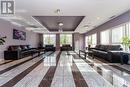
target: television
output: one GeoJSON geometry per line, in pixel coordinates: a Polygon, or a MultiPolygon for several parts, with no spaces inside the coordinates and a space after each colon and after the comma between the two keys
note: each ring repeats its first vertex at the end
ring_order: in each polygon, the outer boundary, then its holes
{"type": "Polygon", "coordinates": [[[22,40],[26,40],[26,32],[15,29],[13,29],[13,39],[22,40]]]}

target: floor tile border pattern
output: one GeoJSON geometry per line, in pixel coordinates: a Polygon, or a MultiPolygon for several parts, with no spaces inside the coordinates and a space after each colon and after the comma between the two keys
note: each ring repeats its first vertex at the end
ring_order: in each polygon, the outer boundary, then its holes
{"type": "MultiPolygon", "coordinates": [[[[13,78],[9,81],[3,85],[1,86],[0,87],[12,87],[13,86],[22,79],[29,73],[39,65],[43,62],[45,57],[44,58],[40,60],[34,64],[24,71],[20,73],[20,74],[13,78]]],[[[53,51],[52,53],[51,53],[48,55],[46,56],[48,56],[54,53],[53,51]]]]}
{"type": "MultiPolygon", "coordinates": [[[[73,60],[73,65],[71,67],[72,72],[75,83],[76,87],[88,87],[88,85],[81,73],[78,68],[74,61],[73,60]]],[[[74,57],[73,56],[73,58],[74,58],[74,57]]]]}
{"type": "Polygon", "coordinates": [[[50,68],[49,69],[40,83],[38,87],[50,87],[55,73],[60,57],[61,53],[61,52],[60,50],[56,57],[56,66],[50,66],[50,68]]]}

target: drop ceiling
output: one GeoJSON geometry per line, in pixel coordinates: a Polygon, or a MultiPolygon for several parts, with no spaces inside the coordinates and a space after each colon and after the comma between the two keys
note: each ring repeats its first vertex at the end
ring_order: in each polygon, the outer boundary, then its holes
{"type": "Polygon", "coordinates": [[[85,17],[75,30],[75,32],[84,33],[95,28],[95,27],[100,25],[104,23],[109,20],[111,19],[109,18],[115,15],[116,16],[120,15],[129,10],[130,10],[130,0],[15,0],[15,6],[16,4],[15,11],[16,15],[20,16],[21,17],[36,26],[44,29],[41,31],[48,31],[45,26],[44,26],[32,17],[33,16],[85,16],[85,17]],[[58,9],[60,9],[60,13],[58,15],[55,11],[58,9]]]}
{"type": "Polygon", "coordinates": [[[35,16],[33,17],[37,20],[51,32],[58,32],[61,28],[62,30],[63,31],[75,31],[75,30],[81,22],[83,20],[84,16],[35,16]],[[62,26],[59,26],[59,23],[62,23],[62,26]]]}

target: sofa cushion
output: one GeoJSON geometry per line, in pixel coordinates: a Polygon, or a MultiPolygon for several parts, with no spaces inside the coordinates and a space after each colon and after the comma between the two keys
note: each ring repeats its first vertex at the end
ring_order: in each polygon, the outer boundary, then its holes
{"type": "Polygon", "coordinates": [[[54,45],[45,45],[45,47],[54,47],[54,45]]]}
{"type": "Polygon", "coordinates": [[[22,50],[24,50],[28,49],[26,45],[22,45],[20,46],[22,50]]]}
{"type": "Polygon", "coordinates": [[[9,46],[8,50],[12,51],[16,51],[21,50],[20,46],[9,46]]]}
{"type": "Polygon", "coordinates": [[[70,44],[65,44],[63,45],[61,46],[63,47],[71,47],[70,44]]]}
{"type": "Polygon", "coordinates": [[[119,45],[109,45],[108,50],[120,50],[121,46],[119,45]]]}
{"type": "Polygon", "coordinates": [[[101,45],[99,49],[99,50],[103,51],[107,51],[107,46],[105,45],[101,45]]]}
{"type": "Polygon", "coordinates": [[[100,49],[100,46],[102,45],[96,45],[95,49],[96,47],[96,49],[100,49]]]}

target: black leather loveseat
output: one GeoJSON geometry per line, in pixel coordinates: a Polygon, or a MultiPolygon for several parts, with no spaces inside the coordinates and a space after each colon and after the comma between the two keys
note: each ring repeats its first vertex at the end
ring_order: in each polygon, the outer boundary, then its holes
{"type": "Polygon", "coordinates": [[[4,59],[7,60],[14,60],[23,58],[31,55],[38,52],[36,48],[30,48],[30,45],[12,45],[14,46],[10,46],[9,45],[8,50],[4,51],[4,59]]]}
{"type": "Polygon", "coordinates": [[[45,51],[55,51],[55,49],[54,45],[45,45],[45,51]]]}
{"type": "Polygon", "coordinates": [[[121,61],[121,57],[120,53],[122,50],[121,46],[119,45],[96,45],[96,47],[91,49],[91,48],[89,49],[93,51],[93,55],[99,58],[101,58],[113,63],[120,63],[121,61]]]}

